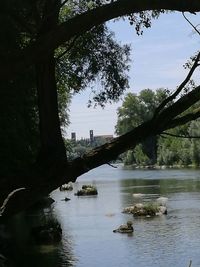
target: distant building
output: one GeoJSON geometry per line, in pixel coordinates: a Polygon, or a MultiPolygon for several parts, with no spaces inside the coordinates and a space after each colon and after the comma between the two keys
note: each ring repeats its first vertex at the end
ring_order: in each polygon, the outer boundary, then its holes
{"type": "Polygon", "coordinates": [[[90,143],[93,143],[94,139],[93,130],[91,130],[89,131],[90,137],[90,143]]]}
{"type": "Polygon", "coordinates": [[[71,139],[72,141],[76,141],[76,132],[72,132],[71,135],[71,139]]]}
{"type": "Polygon", "coordinates": [[[94,137],[94,132],[93,130],[89,130],[89,138],[86,138],[79,140],[76,139],[76,132],[71,132],[71,140],[75,142],[82,142],[82,144],[87,145],[96,146],[101,145],[112,140],[114,138],[113,135],[95,135],[94,137]]]}

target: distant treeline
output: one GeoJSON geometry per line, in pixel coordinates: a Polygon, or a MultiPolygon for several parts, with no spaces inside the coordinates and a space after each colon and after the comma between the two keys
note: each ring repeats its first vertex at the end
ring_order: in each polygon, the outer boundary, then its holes
{"type": "MultiPolygon", "coordinates": [[[[164,165],[168,166],[179,165],[187,166],[191,165],[196,166],[200,166],[200,119],[173,129],[159,136],[151,136],[133,149],[128,151],[121,155],[119,159],[126,165],[133,165],[142,166],[157,165],[161,166],[164,165]]],[[[153,116],[155,109],[161,102],[164,99],[169,95],[169,90],[164,89],[160,89],[153,91],[149,89],[145,89],[138,94],[128,93],[124,100],[122,105],[118,110],[118,119],[116,127],[116,134],[120,135],[131,130],[145,121],[149,120],[153,116]]],[[[76,157],[80,157],[93,148],[103,144],[107,141],[103,138],[100,138],[92,142],[88,139],[84,139],[76,141],[67,140],[68,152],[68,157],[72,159],[76,157]]]]}
{"type": "MultiPolygon", "coordinates": [[[[189,123],[183,126],[177,127],[160,136],[151,136],[142,143],[136,146],[134,150],[130,150],[123,154],[122,158],[125,165],[132,165],[134,164],[142,166],[147,165],[182,165],[187,166],[191,165],[198,166],[200,165],[200,119],[189,123]]],[[[156,107],[161,103],[161,101],[169,95],[169,91],[165,89],[160,89],[153,91],[149,89],[146,89],[141,91],[138,95],[130,93],[126,96],[122,105],[118,110],[118,121],[116,127],[116,132],[120,135],[132,129],[138,125],[152,117],[156,107]]]]}

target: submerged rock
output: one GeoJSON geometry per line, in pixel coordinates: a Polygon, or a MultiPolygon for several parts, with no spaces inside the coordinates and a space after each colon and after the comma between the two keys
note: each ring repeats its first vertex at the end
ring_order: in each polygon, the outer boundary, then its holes
{"type": "Polygon", "coordinates": [[[84,196],[97,195],[98,193],[98,192],[95,186],[89,185],[83,185],[81,190],[78,190],[76,194],[75,192],[75,195],[80,196],[84,196]]]}
{"type": "Polygon", "coordinates": [[[119,233],[133,233],[134,229],[132,225],[133,225],[133,222],[131,221],[127,221],[127,224],[123,224],[118,227],[117,229],[113,230],[114,233],[118,232],[119,233]]]}
{"type": "Polygon", "coordinates": [[[62,201],[70,201],[71,199],[67,197],[66,196],[63,200],[62,198],[62,201]]]}

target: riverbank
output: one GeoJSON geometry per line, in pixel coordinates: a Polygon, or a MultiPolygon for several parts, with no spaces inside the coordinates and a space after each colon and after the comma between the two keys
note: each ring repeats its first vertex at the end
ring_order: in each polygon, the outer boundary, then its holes
{"type": "Polygon", "coordinates": [[[181,165],[177,164],[171,165],[138,165],[132,164],[134,165],[123,165],[123,168],[126,169],[132,170],[136,169],[137,171],[137,169],[146,170],[157,170],[174,169],[198,169],[196,170],[200,169],[200,166],[190,165],[181,165]]]}

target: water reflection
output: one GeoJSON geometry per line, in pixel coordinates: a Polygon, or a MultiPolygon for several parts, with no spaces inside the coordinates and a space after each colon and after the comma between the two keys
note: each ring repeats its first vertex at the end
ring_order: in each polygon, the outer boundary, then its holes
{"type": "Polygon", "coordinates": [[[7,266],[14,267],[27,267],[46,266],[50,267],[61,266],[70,267],[74,266],[74,261],[75,263],[72,247],[70,243],[67,239],[67,232],[64,233],[64,238],[62,242],[56,244],[44,245],[38,245],[36,242],[32,233],[32,228],[38,226],[42,225],[50,221],[57,220],[52,208],[50,209],[42,209],[30,210],[17,215],[5,222],[0,225],[1,230],[0,233],[0,237],[1,243],[7,244],[3,248],[0,243],[0,250],[2,254],[6,256],[9,261],[7,266]],[[65,249],[63,254],[63,246],[65,249]]]}

